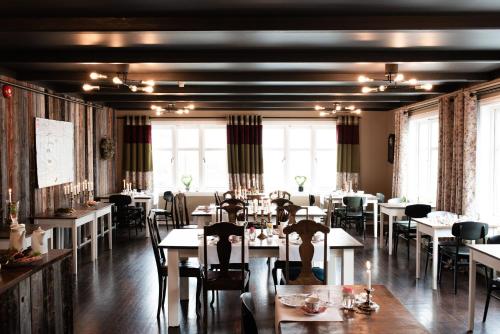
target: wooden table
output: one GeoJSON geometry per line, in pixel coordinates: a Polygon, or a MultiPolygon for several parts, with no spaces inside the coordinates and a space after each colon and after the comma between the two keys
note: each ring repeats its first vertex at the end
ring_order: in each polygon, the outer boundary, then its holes
{"type": "Polygon", "coordinates": [[[476,266],[478,262],[489,267],[496,271],[500,271],[500,245],[496,244],[477,244],[475,245],[468,245],[470,249],[469,270],[469,290],[468,313],[468,330],[473,332],[474,324],[475,307],[476,295],[476,266]]]}
{"type": "MultiPolygon", "coordinates": [[[[315,333],[348,333],[357,334],[361,333],[380,334],[414,334],[429,333],[409,312],[392,294],[384,285],[374,285],[374,300],[380,307],[378,311],[374,312],[370,315],[366,315],[353,312],[343,313],[344,321],[340,322],[329,322],[325,321],[319,322],[310,321],[300,322],[281,322],[279,328],[282,333],[292,333],[296,334],[315,333]]],[[[278,295],[283,295],[295,293],[310,293],[317,289],[324,290],[331,290],[337,298],[341,298],[342,286],[300,286],[286,285],[277,287],[277,291],[278,295]]],[[[354,285],[355,294],[363,291],[364,286],[354,285]]]]}
{"type": "MultiPolygon", "coordinates": [[[[212,217],[216,216],[216,208],[215,204],[210,206],[198,206],[191,214],[193,221],[194,225],[196,225],[200,228],[212,222],[212,217]]],[[[304,206],[303,209],[298,211],[296,215],[299,219],[296,220],[305,219],[307,215],[311,219],[325,217],[326,213],[318,206],[304,206]]],[[[249,221],[253,219],[252,205],[248,205],[248,215],[249,221]]],[[[271,211],[272,216],[276,216],[276,208],[271,211]]]]}
{"type": "MultiPolygon", "coordinates": [[[[53,228],[49,226],[42,226],[35,224],[25,224],[26,233],[24,241],[23,248],[31,247],[31,236],[33,232],[40,227],[45,231],[43,239],[43,253],[47,253],[47,251],[54,249],[53,236],[53,228]]],[[[7,225],[0,225],[0,249],[8,249],[10,245],[10,227],[7,225]]]]}
{"type": "MultiPolygon", "coordinates": [[[[168,320],[169,326],[179,326],[179,302],[181,298],[180,293],[186,293],[188,290],[187,280],[183,280],[181,288],[179,284],[179,264],[180,258],[191,257],[198,257],[198,251],[200,243],[204,241],[198,236],[203,233],[203,229],[174,229],[160,242],[159,247],[167,250],[167,257],[169,272],[169,277],[167,281],[168,287],[168,320]]],[[[328,280],[329,284],[353,284],[354,280],[354,249],[363,247],[363,245],[342,229],[338,228],[333,228],[328,235],[328,244],[330,252],[330,259],[328,265],[328,280]]],[[[279,257],[279,245],[280,239],[275,234],[273,237],[263,240],[257,239],[253,242],[249,242],[249,257],[256,258],[279,257]]]]}
{"type": "MultiPolygon", "coordinates": [[[[130,196],[132,201],[131,204],[135,206],[136,204],[140,203],[144,203],[145,205],[145,216],[147,220],[148,215],[149,215],[153,205],[153,195],[145,193],[129,194],[115,193],[113,194],[108,194],[101,196],[99,196],[100,200],[104,202],[109,202],[109,197],[112,195],[126,195],[130,196]]],[[[144,222],[145,226],[145,236],[148,237],[150,236],[149,227],[147,223],[148,222],[144,222]]]]}
{"type": "MultiPolygon", "coordinates": [[[[76,208],[74,213],[67,216],[59,216],[51,212],[35,216],[35,223],[45,226],[49,226],[53,228],[65,229],[66,228],[71,229],[73,256],[73,273],[77,275],[77,267],[78,233],[78,227],[88,224],[90,225],[91,239],[91,258],[94,262],[97,258],[97,225],[98,219],[107,215],[108,215],[108,230],[109,246],[112,250],[112,225],[111,212],[112,204],[108,203],[99,203],[93,207],[82,207],[76,208]]],[[[61,249],[64,247],[64,233],[58,233],[57,244],[56,248],[61,249]]]]}
{"type": "MultiPolygon", "coordinates": [[[[413,221],[417,223],[416,248],[416,278],[420,279],[420,273],[421,245],[421,238],[422,234],[428,235],[432,237],[433,245],[438,245],[439,238],[452,238],[452,224],[442,224],[433,219],[425,218],[414,218],[413,221]]],[[[433,247],[432,275],[433,274],[432,287],[435,291],[437,288],[438,264],[438,247],[433,247]]],[[[500,225],[493,224],[489,224],[490,231],[495,231],[500,225]]]]}

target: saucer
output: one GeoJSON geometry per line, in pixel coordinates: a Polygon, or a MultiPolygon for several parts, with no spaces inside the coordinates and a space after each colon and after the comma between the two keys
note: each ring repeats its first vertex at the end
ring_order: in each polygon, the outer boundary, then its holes
{"type": "Polygon", "coordinates": [[[327,307],[325,306],[320,306],[319,310],[316,312],[310,312],[308,308],[307,309],[305,305],[304,304],[301,308],[305,315],[314,316],[314,315],[318,315],[324,313],[327,309],[327,307]]]}

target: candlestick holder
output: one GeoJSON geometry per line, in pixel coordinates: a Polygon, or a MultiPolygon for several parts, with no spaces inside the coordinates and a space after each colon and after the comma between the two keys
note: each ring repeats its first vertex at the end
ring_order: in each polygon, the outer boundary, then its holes
{"type": "MultiPolygon", "coordinates": [[[[261,233],[256,237],[259,238],[261,240],[263,240],[267,238],[267,235],[263,233],[263,228],[265,224],[264,222],[265,222],[263,214],[261,216],[261,221],[260,225],[261,229],[261,233]]],[[[255,219],[257,218],[255,215],[255,219]]]]}
{"type": "Polygon", "coordinates": [[[379,305],[372,301],[374,289],[372,287],[371,289],[365,288],[366,294],[366,300],[365,302],[358,305],[357,306],[361,311],[370,312],[375,311],[379,309],[379,305]]]}

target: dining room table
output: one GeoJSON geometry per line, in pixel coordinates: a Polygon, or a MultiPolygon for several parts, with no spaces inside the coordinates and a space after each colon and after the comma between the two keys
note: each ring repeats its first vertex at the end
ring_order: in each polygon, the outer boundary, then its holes
{"type": "MultiPolygon", "coordinates": [[[[421,275],[421,249],[422,235],[427,235],[431,237],[433,245],[438,245],[441,238],[453,238],[452,231],[453,224],[459,220],[442,220],[434,218],[413,218],[412,221],[416,222],[416,275],[416,279],[419,279],[421,275]]],[[[438,269],[438,247],[432,246],[432,289],[437,291],[438,283],[437,285],[438,269]]],[[[500,224],[495,222],[489,222],[489,233],[497,234],[500,227],[500,224]]]]}
{"type": "MultiPolygon", "coordinates": [[[[335,333],[356,334],[360,333],[383,334],[418,334],[429,333],[401,303],[384,285],[373,285],[372,300],[378,304],[379,308],[371,312],[362,311],[356,308],[349,310],[342,309],[342,286],[336,285],[285,285],[277,287],[277,293],[275,297],[275,333],[311,334],[316,333],[335,333]],[[325,312],[326,316],[322,314],[305,314],[301,307],[293,307],[285,305],[282,301],[284,297],[296,295],[305,297],[312,294],[316,295],[324,304],[328,305],[325,312]]],[[[365,286],[354,284],[353,289],[358,301],[364,301],[360,295],[364,290],[365,286]]]]}
{"type": "MultiPolygon", "coordinates": [[[[174,229],[160,242],[159,247],[167,251],[167,262],[169,270],[169,277],[167,282],[168,300],[167,306],[168,310],[168,323],[170,327],[175,327],[179,326],[179,301],[188,298],[189,286],[188,282],[186,278],[180,279],[179,274],[179,263],[182,258],[199,257],[199,250],[203,242],[203,229],[174,229]]],[[[354,284],[354,250],[365,247],[358,241],[342,229],[333,227],[327,235],[327,244],[329,251],[328,269],[327,274],[328,284],[354,284]]],[[[262,231],[268,236],[264,239],[257,238],[253,241],[248,240],[249,258],[279,258],[280,252],[280,246],[286,241],[275,234],[267,235],[266,229],[262,231]]]]}
{"type": "MultiPolygon", "coordinates": [[[[209,205],[200,205],[195,208],[191,213],[192,220],[193,224],[201,228],[213,222],[217,221],[216,215],[218,214],[218,208],[214,203],[209,205]]],[[[297,221],[301,219],[312,219],[318,221],[322,218],[326,216],[326,212],[318,206],[303,206],[303,209],[296,212],[297,221]]],[[[249,221],[252,221],[254,214],[252,205],[248,205],[248,217],[249,221]]],[[[276,211],[276,207],[272,206],[271,209],[271,216],[275,217],[277,213],[276,211]]],[[[261,212],[259,208],[257,213],[261,212]]]]}

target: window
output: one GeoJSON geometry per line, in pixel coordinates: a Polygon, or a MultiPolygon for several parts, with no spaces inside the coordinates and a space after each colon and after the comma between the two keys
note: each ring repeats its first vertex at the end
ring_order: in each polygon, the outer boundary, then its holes
{"type": "Polygon", "coordinates": [[[500,102],[498,99],[490,102],[481,102],[480,107],[478,129],[477,154],[477,169],[476,176],[477,194],[476,198],[477,204],[477,210],[481,220],[499,219],[498,205],[500,198],[500,102]]]}
{"type": "Polygon", "coordinates": [[[228,186],[227,158],[226,147],[226,127],[224,122],[205,122],[202,126],[191,121],[175,122],[153,121],[152,126],[152,135],[154,192],[156,196],[167,190],[177,190],[186,188],[180,179],[185,175],[192,176],[191,191],[204,191],[227,190],[228,186]]]}
{"type": "Polygon", "coordinates": [[[436,200],[437,186],[438,158],[438,139],[439,131],[437,114],[434,112],[414,116],[409,118],[408,168],[408,185],[407,196],[411,201],[435,204],[436,200]]]}
{"type": "Polygon", "coordinates": [[[334,122],[314,121],[289,122],[285,124],[281,122],[265,121],[263,127],[264,186],[268,192],[279,189],[298,189],[294,176],[306,176],[307,180],[304,186],[304,192],[332,192],[336,187],[336,126],[334,122]]]}

